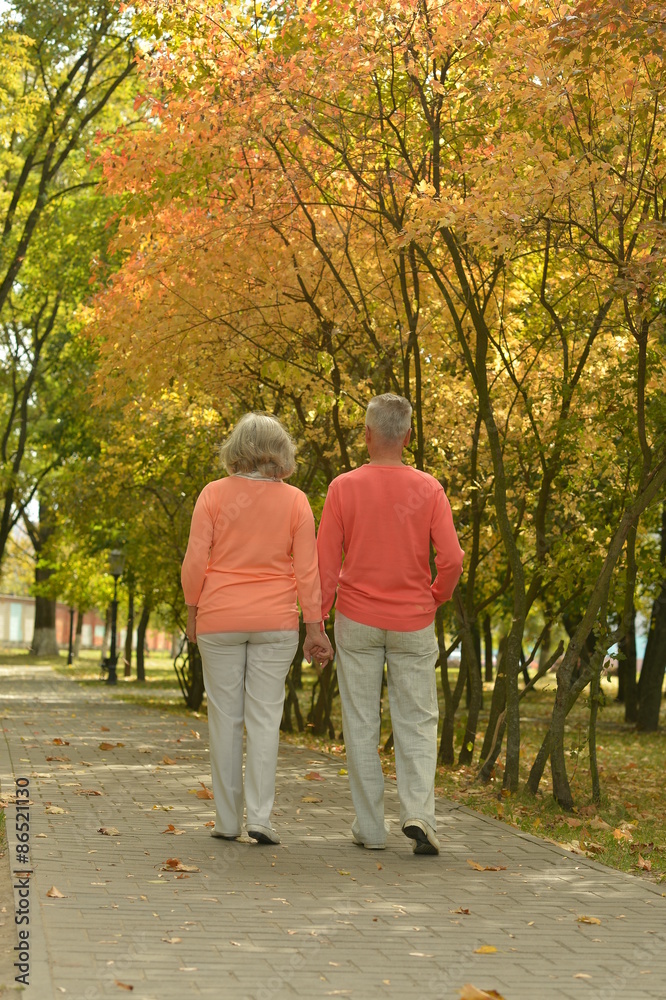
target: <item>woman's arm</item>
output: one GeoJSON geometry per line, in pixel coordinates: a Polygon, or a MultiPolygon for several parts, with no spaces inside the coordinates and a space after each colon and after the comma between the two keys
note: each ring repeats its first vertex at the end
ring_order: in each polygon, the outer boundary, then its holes
{"type": "Polygon", "coordinates": [[[181,569],[181,580],[185,601],[188,606],[188,623],[191,615],[190,609],[194,609],[195,616],[205,577],[213,538],[213,517],[209,506],[210,494],[209,487],[205,487],[199,496],[193,513],[187,549],[181,569]]]}

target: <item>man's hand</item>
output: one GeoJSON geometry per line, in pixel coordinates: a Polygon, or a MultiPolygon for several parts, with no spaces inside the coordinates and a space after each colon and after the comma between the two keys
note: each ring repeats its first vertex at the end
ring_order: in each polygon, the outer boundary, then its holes
{"type": "Polygon", "coordinates": [[[188,613],[186,631],[186,635],[189,642],[196,643],[197,639],[196,628],[196,624],[197,606],[188,606],[188,613]]]}
{"type": "Polygon", "coordinates": [[[306,638],[304,644],[303,651],[305,659],[309,663],[313,661],[315,666],[318,670],[333,659],[333,650],[330,642],[326,634],[321,628],[320,623],[306,623],[306,638]]]}

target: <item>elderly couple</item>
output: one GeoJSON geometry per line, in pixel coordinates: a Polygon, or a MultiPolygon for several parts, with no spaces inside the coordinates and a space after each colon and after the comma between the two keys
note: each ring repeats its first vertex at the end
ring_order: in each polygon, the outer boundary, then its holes
{"type": "Polygon", "coordinates": [[[261,844],[280,842],[271,822],[279,735],[287,673],[298,646],[298,599],[306,625],[305,658],[324,664],[334,657],[323,623],[337,597],[335,624],[336,655],[350,787],[356,816],[351,829],[354,843],[369,849],[384,849],[388,830],[384,817],[384,782],[378,750],[383,669],[387,662],[389,699],[394,738],[401,827],[417,854],[439,854],[434,803],[438,709],[435,673],[437,650],[433,621],[437,607],[450,598],[461,573],[463,557],[445,493],[435,478],[402,463],[402,453],[410,438],[411,406],[406,399],[389,393],[370,400],[364,433],[370,462],[335,479],[329,487],[316,540],[314,518],[305,494],[283,481],[295,470],[294,445],[275,416],[250,412],[240,420],[221,450],[229,476],[208,484],[197,499],[181,580],[188,611],[187,636],[199,644],[207,696],[213,792],[217,814],[212,836],[233,840],[241,835],[244,803],[248,836],[261,844]],[[430,543],[435,549],[436,577],[431,582],[430,543]],[[243,729],[246,733],[245,773],[243,782],[243,729]]]}

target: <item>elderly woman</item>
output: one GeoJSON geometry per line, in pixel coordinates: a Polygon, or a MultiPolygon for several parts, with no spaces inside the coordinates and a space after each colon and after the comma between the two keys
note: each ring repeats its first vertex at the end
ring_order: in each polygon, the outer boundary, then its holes
{"type": "Polygon", "coordinates": [[[221,456],[230,476],[210,483],[202,490],[195,507],[181,578],[188,614],[187,636],[198,644],[201,653],[208,708],[212,778],[216,815],[212,836],[235,840],[242,832],[244,791],[248,835],[260,844],[281,842],[271,823],[278,745],[286,676],[298,646],[298,596],[306,627],[304,657],[325,662],[332,658],[332,650],[323,630],[314,519],[305,493],[283,482],[295,468],[295,446],[277,418],[267,413],[249,413],[242,417],[222,448],[221,456]],[[246,757],[244,789],[242,764],[244,724],[246,732],[246,757]]]}

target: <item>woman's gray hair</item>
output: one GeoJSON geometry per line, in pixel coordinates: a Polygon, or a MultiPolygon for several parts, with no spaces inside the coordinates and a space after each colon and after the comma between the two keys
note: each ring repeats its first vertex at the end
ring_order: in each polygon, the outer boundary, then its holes
{"type": "Polygon", "coordinates": [[[373,398],[368,405],[366,413],[366,425],[387,441],[392,442],[402,440],[405,436],[411,425],[412,408],[407,399],[392,393],[386,393],[373,398]]]}
{"type": "Polygon", "coordinates": [[[262,476],[283,479],[291,475],[295,468],[295,445],[277,417],[269,413],[259,412],[250,412],[241,417],[226,441],[222,445],[220,453],[222,461],[230,474],[258,472],[262,476]]]}

